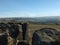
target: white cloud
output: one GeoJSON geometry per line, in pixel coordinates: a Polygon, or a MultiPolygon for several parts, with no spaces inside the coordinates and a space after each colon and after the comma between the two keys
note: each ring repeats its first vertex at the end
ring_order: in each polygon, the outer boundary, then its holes
{"type": "Polygon", "coordinates": [[[3,17],[37,17],[50,16],[60,16],[60,10],[56,10],[54,11],[50,11],[44,12],[40,12],[36,13],[38,12],[35,13],[27,11],[24,11],[20,12],[22,11],[12,12],[0,12],[0,18],[3,17]]]}

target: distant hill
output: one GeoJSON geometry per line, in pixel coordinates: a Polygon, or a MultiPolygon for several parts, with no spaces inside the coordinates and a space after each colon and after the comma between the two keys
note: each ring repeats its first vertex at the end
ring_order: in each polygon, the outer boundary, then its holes
{"type": "Polygon", "coordinates": [[[34,22],[47,23],[60,23],[60,17],[58,16],[56,17],[55,15],[54,17],[50,16],[51,17],[40,17],[28,18],[21,18],[23,17],[19,18],[0,18],[0,22],[1,21],[5,20],[3,21],[7,20],[11,20],[22,21],[29,21],[34,22]]]}

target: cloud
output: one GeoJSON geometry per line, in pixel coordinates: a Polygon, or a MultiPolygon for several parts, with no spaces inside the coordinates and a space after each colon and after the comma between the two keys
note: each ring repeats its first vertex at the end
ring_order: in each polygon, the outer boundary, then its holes
{"type": "Polygon", "coordinates": [[[16,11],[18,12],[4,12],[0,13],[0,17],[34,17],[34,14],[30,12],[25,12],[27,11],[22,12],[16,11]]]}
{"type": "Polygon", "coordinates": [[[42,12],[37,12],[35,13],[27,11],[21,11],[9,12],[0,12],[0,18],[9,17],[37,17],[50,16],[60,16],[60,10],[54,10],[56,11],[52,11],[42,12]]]}

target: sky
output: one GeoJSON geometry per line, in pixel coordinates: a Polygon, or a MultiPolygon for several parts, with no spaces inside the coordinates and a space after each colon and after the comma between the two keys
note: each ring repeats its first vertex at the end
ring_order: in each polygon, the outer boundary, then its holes
{"type": "Polygon", "coordinates": [[[38,17],[51,16],[60,16],[60,0],[0,0],[0,18],[3,17],[38,17]]]}

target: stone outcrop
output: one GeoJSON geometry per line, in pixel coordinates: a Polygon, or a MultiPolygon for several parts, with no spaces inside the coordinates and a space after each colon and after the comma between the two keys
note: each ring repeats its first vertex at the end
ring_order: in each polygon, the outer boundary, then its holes
{"type": "Polygon", "coordinates": [[[45,28],[35,31],[34,35],[33,33],[32,41],[32,45],[60,45],[60,39],[59,41],[60,37],[60,32],[58,30],[50,28],[45,28]]]}

